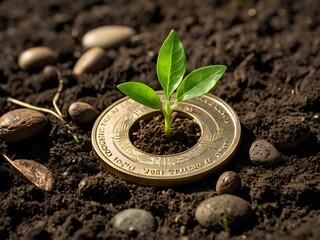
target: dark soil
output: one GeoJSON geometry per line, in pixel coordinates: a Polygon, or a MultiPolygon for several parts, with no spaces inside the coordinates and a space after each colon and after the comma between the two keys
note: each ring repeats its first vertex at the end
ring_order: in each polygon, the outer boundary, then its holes
{"type": "MultiPolygon", "coordinates": [[[[126,182],[108,173],[99,163],[92,150],[90,139],[92,125],[77,126],[67,114],[67,109],[71,103],[78,100],[90,103],[100,112],[123,96],[116,88],[117,84],[129,81],[141,81],[158,90],[160,86],[156,79],[156,61],[159,48],[172,28],[177,31],[185,47],[188,61],[188,71],[211,64],[223,64],[228,66],[228,70],[212,92],[226,101],[236,110],[242,124],[241,145],[232,162],[224,169],[237,172],[241,178],[243,188],[236,194],[249,202],[258,218],[252,228],[229,236],[233,239],[319,239],[320,219],[320,146],[320,124],[318,115],[320,103],[320,6],[318,0],[295,1],[271,0],[194,1],[144,0],[123,1],[95,0],[88,1],[60,0],[5,0],[0,2],[0,115],[19,107],[6,101],[6,97],[10,96],[43,107],[52,108],[51,102],[58,83],[54,75],[46,76],[40,71],[26,72],[19,69],[17,63],[18,54],[27,48],[40,45],[51,47],[59,54],[59,67],[65,79],[65,88],[58,103],[65,117],[75,129],[82,140],[82,144],[76,144],[61,123],[51,116],[49,125],[38,135],[22,142],[10,144],[0,141],[0,149],[13,159],[32,159],[45,165],[52,170],[56,178],[56,188],[52,193],[43,192],[17,174],[4,160],[0,162],[0,239],[127,239],[131,237],[112,228],[109,220],[121,210],[133,207],[149,210],[156,218],[158,228],[152,233],[136,236],[136,239],[201,239],[226,238],[227,234],[215,233],[200,226],[194,218],[195,207],[205,198],[216,195],[215,186],[219,173],[199,182],[186,186],[167,188],[145,187],[126,182]],[[71,71],[78,57],[84,50],[80,44],[83,34],[94,27],[114,24],[131,26],[140,34],[138,39],[126,45],[106,51],[114,63],[97,74],[72,75],[71,71]],[[274,133],[296,126],[290,121],[302,123],[310,129],[310,137],[303,143],[293,148],[280,148],[284,162],[275,168],[264,168],[252,165],[249,159],[249,147],[256,138],[270,140],[274,133]],[[87,183],[83,188],[82,180],[87,183]]],[[[284,139],[292,139],[286,130],[284,139]]]]}
{"type": "Polygon", "coordinates": [[[172,130],[170,139],[167,138],[165,134],[165,129],[164,118],[162,114],[159,114],[149,119],[141,119],[136,125],[138,126],[133,125],[132,130],[133,131],[130,135],[130,139],[134,145],[136,147],[142,151],[153,154],[160,155],[176,154],[185,151],[190,148],[194,146],[198,141],[201,135],[201,130],[198,124],[194,121],[183,116],[180,116],[175,112],[172,114],[171,125],[172,130]]]}

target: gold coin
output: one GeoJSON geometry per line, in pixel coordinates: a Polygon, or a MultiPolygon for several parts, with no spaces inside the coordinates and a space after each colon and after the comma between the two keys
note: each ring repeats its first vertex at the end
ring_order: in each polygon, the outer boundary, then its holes
{"type": "MultiPolygon", "coordinates": [[[[146,115],[157,111],[157,110],[146,107],[126,97],[119,100],[106,109],[97,119],[92,130],[92,142],[94,150],[107,170],[125,180],[143,185],[154,186],[165,186],[180,185],[200,180],[212,174],[226,165],[230,160],[236,151],[240,141],[240,122],[234,110],[225,102],[219,98],[211,94],[207,94],[200,97],[177,104],[176,110],[185,113],[195,120],[199,125],[201,129],[201,136],[197,144],[186,151],[177,154],[167,155],[157,155],[146,153],[136,148],[131,142],[129,136],[129,130],[136,121],[146,115]]],[[[165,96],[162,91],[157,91],[162,101],[164,101],[165,96]]]]}

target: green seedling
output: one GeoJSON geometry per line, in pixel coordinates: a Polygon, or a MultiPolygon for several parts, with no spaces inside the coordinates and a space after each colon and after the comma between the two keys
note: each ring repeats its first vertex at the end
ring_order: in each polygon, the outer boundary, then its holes
{"type": "Polygon", "coordinates": [[[55,110],[56,111],[54,111],[50,109],[40,107],[29,104],[14,98],[8,97],[7,100],[8,101],[27,108],[36,110],[44,112],[51,114],[57,118],[62,122],[64,123],[68,130],[67,131],[73,138],[76,143],[80,143],[78,136],[72,133],[72,128],[64,119],[62,114],[57,105],[58,100],[63,89],[63,79],[62,79],[60,71],[57,70],[57,72],[59,83],[57,90],[53,98],[52,103],[55,110]]]}
{"type": "Polygon", "coordinates": [[[130,82],[119,84],[117,87],[126,95],[137,102],[153,109],[158,109],[163,113],[165,120],[165,135],[170,141],[171,135],[171,115],[176,106],[183,101],[189,100],[200,96],[210,91],[216,84],[225,72],[227,67],[223,65],[216,65],[208,66],[195,70],[184,78],[186,70],[186,57],[182,42],[180,40],[176,32],[172,30],[167,38],[164,42],[159,52],[157,62],[157,73],[159,81],[165,94],[165,105],[164,107],[157,93],[151,88],[145,84],[138,82],[130,82]],[[173,104],[171,104],[172,95],[176,90],[176,98],[173,104]]]}
{"type": "Polygon", "coordinates": [[[228,225],[228,221],[226,217],[224,217],[219,223],[219,224],[224,230],[224,231],[229,233],[231,231],[228,225]]]}

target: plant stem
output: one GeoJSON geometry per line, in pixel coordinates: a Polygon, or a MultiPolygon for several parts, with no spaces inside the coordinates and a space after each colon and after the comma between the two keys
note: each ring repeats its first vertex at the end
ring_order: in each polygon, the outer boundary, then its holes
{"type": "Polygon", "coordinates": [[[57,92],[55,94],[52,102],[55,110],[57,114],[61,117],[62,117],[62,114],[57,105],[58,100],[63,89],[63,79],[62,79],[60,71],[57,70],[57,74],[59,83],[57,90],[57,92]]]}
{"type": "Polygon", "coordinates": [[[170,142],[171,138],[171,118],[172,110],[170,105],[170,101],[166,101],[166,108],[164,112],[163,110],[163,112],[165,119],[165,133],[166,137],[170,142]]]}

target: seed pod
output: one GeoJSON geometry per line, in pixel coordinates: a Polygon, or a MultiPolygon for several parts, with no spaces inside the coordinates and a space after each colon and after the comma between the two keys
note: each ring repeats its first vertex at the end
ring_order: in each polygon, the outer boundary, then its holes
{"type": "Polygon", "coordinates": [[[45,191],[51,191],[54,189],[55,185],[55,180],[53,175],[51,171],[43,165],[35,161],[31,160],[22,159],[14,160],[14,161],[7,157],[6,155],[2,154],[5,159],[17,170],[25,177],[39,188],[45,191]]]}
{"type": "Polygon", "coordinates": [[[28,138],[37,134],[44,128],[48,121],[45,115],[35,110],[27,109],[17,109],[7,113],[0,117],[0,138],[7,142],[16,142],[28,138]]]}

